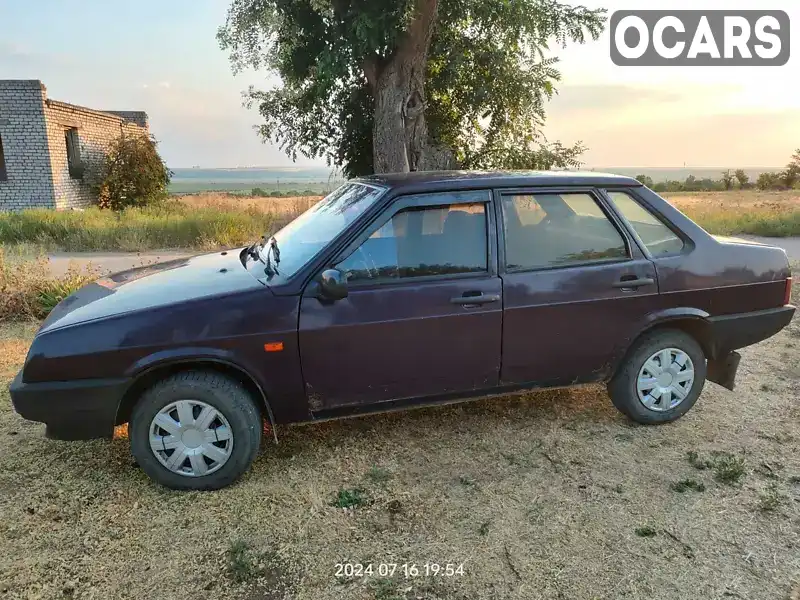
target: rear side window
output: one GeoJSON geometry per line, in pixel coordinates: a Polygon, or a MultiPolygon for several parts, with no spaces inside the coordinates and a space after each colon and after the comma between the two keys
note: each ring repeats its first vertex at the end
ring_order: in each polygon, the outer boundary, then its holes
{"type": "Polygon", "coordinates": [[[625,192],[609,191],[609,195],[617,209],[631,225],[647,248],[653,256],[659,256],[679,254],[684,249],[684,242],[662,222],[642,206],[631,196],[625,192]]]}
{"type": "Polygon", "coordinates": [[[584,193],[534,194],[506,195],[502,196],[506,246],[506,264],[509,269],[531,269],[556,267],[591,262],[628,258],[627,249],[623,238],[592,196],[584,193]]]}
{"type": "Polygon", "coordinates": [[[348,282],[369,282],[390,281],[427,276],[487,272],[487,230],[485,204],[476,203],[405,209],[397,213],[377,230],[357,249],[337,266],[346,274],[348,282]]]}

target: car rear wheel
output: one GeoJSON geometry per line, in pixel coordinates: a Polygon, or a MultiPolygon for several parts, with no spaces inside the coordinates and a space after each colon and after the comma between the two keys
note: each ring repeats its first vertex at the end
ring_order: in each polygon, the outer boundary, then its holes
{"type": "Polygon", "coordinates": [[[210,490],[222,488],[237,480],[249,467],[257,454],[261,439],[261,416],[253,398],[238,382],[218,373],[201,371],[187,371],[170,376],[155,384],[142,395],[132,413],[129,430],[132,451],[139,465],[155,481],[171,489],[186,490],[210,490]]]}
{"type": "Polygon", "coordinates": [[[692,336],[680,330],[664,329],[647,333],[636,342],[622,365],[609,384],[608,391],[615,407],[634,421],[645,424],[656,424],[676,420],[690,410],[697,400],[704,386],[706,375],[706,360],[702,348],[692,336]]]}

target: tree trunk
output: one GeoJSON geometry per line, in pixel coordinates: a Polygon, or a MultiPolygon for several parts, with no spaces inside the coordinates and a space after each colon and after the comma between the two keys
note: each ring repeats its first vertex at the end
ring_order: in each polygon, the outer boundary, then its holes
{"type": "Polygon", "coordinates": [[[431,160],[426,160],[427,154],[441,162],[440,151],[427,153],[429,142],[425,116],[425,80],[428,50],[436,19],[439,0],[417,0],[416,15],[407,32],[398,47],[380,67],[374,62],[365,65],[365,72],[374,95],[373,156],[375,173],[405,172],[430,168],[431,160]]]}

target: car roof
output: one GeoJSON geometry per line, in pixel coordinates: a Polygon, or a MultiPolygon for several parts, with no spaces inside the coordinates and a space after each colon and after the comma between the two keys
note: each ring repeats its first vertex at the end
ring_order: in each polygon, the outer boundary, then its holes
{"type": "Polygon", "coordinates": [[[449,184],[456,188],[469,188],[478,185],[489,187],[520,187],[537,186],[541,187],[576,186],[641,186],[640,182],[633,178],[608,173],[572,171],[418,171],[405,173],[389,173],[373,175],[359,178],[355,181],[397,189],[409,187],[418,188],[422,185],[435,184],[439,187],[443,184],[449,184]]]}

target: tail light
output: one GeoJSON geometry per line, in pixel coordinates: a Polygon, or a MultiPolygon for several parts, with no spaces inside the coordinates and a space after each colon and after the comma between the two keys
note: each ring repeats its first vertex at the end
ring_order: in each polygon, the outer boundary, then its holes
{"type": "Polygon", "coordinates": [[[790,304],[791,299],[792,283],[792,277],[787,277],[785,286],[785,290],[784,305],[790,304]]]}

